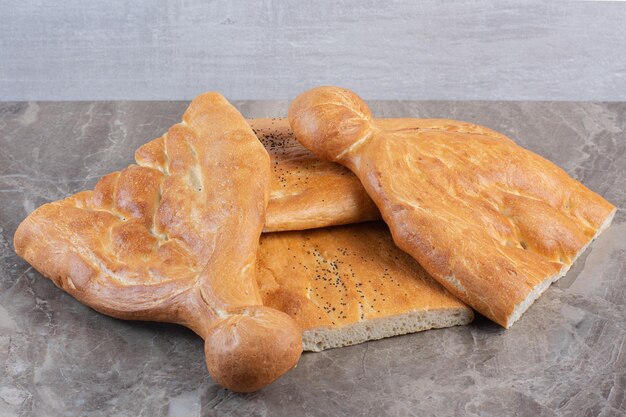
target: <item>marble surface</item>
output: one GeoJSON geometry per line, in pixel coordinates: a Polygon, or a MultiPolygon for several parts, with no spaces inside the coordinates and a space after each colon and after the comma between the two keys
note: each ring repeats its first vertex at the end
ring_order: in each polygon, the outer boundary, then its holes
{"type": "MultiPolygon", "coordinates": [[[[119,321],[94,312],[65,294],[14,254],[11,240],[17,224],[35,207],[94,185],[98,178],[131,162],[134,148],[159,135],[180,117],[186,102],[26,102],[0,103],[0,416],[195,416],[199,415],[306,416],[445,416],[449,415],[492,416],[512,415],[529,416],[626,416],[626,103],[513,102],[372,102],[378,116],[448,117],[480,123],[510,135],[521,144],[550,159],[619,207],[613,224],[562,278],[508,332],[480,317],[469,326],[413,334],[320,353],[304,353],[297,368],[263,391],[243,396],[215,386],[205,369],[202,341],[191,332],[175,325],[119,321]]],[[[236,102],[247,117],[285,116],[287,102],[236,102]]]]}

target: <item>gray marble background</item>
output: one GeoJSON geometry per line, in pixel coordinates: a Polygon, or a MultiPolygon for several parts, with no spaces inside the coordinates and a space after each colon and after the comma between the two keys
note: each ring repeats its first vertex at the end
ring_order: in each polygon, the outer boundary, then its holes
{"type": "MultiPolygon", "coordinates": [[[[38,205],[93,186],[100,176],[131,163],[134,148],[160,135],[170,125],[178,121],[187,103],[179,102],[17,102],[0,104],[0,416],[334,416],[613,416],[626,416],[626,103],[518,102],[445,102],[381,101],[372,103],[376,115],[391,117],[449,117],[483,124],[507,134],[524,146],[556,162],[577,179],[619,206],[613,225],[587,250],[564,278],[550,288],[509,331],[479,317],[472,325],[408,335],[302,356],[297,368],[260,392],[244,395],[232,393],[214,384],[205,369],[202,341],[190,331],[174,325],[121,321],[97,313],[61,291],[12,252],[12,236],[19,222],[38,205]]],[[[277,117],[286,115],[287,101],[235,103],[247,117],[277,117]]]]}
{"type": "Polygon", "coordinates": [[[333,0],[309,1],[273,0],[246,1],[236,0],[160,0],[148,1],[126,0],[90,1],[0,0],[0,100],[192,99],[200,91],[215,89],[234,99],[290,99],[308,87],[332,83],[353,89],[368,99],[581,100],[626,101],[626,2],[534,1],[487,1],[333,0]]]}

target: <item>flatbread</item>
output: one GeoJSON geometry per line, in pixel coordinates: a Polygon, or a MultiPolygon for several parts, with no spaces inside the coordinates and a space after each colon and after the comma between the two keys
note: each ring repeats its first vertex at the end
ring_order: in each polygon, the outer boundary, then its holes
{"type": "Polygon", "coordinates": [[[322,159],[341,163],[355,173],[379,209],[384,220],[389,226],[396,244],[412,256],[438,281],[456,296],[483,314],[506,328],[510,327],[546,288],[565,273],[580,254],[598,234],[608,226],[615,212],[615,207],[577,181],[551,162],[515,144],[512,140],[490,129],[458,121],[435,119],[415,121],[421,125],[407,131],[402,124],[383,124],[373,118],[367,105],[352,91],[335,87],[320,87],[302,94],[290,105],[289,120],[298,140],[322,159]]]}
{"type": "Polygon", "coordinates": [[[339,164],[321,160],[305,148],[296,140],[286,119],[254,119],[248,121],[270,155],[272,174],[268,207],[264,232],[292,230],[301,230],[380,219],[380,215],[376,207],[365,191],[360,182],[349,170],[339,164]]]}
{"type": "Polygon", "coordinates": [[[254,391],[271,382],[295,366],[301,353],[301,329],[288,315],[264,306],[256,283],[254,266],[268,198],[270,175],[269,157],[243,117],[218,93],[207,93],[196,98],[185,112],[182,122],[171,127],[165,135],[142,146],[136,153],[137,164],[103,177],[92,191],[83,191],[68,198],[39,207],[18,226],[14,239],[16,253],[69,294],[98,311],[122,319],[176,322],[190,328],[204,339],[208,371],[216,382],[235,391],[254,391]]]}
{"type": "Polygon", "coordinates": [[[259,250],[256,273],[264,305],[289,313],[303,329],[303,349],[315,351],[360,343],[366,341],[430,329],[467,324],[473,319],[473,312],[430,277],[416,261],[396,247],[385,224],[380,221],[304,231],[263,234],[259,250]]]}

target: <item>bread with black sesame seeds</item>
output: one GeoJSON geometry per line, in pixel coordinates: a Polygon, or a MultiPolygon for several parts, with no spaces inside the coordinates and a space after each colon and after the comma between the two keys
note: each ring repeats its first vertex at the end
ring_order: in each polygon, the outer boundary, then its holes
{"type": "Polygon", "coordinates": [[[305,148],[295,139],[286,119],[253,119],[248,122],[269,153],[272,171],[269,199],[264,232],[299,230],[367,221],[381,218],[378,210],[363,188],[358,179],[347,169],[339,164],[321,160],[305,148]]]}
{"type": "Polygon", "coordinates": [[[376,339],[436,328],[467,324],[474,318],[471,310],[430,277],[418,263],[395,246],[388,229],[382,221],[365,223],[301,231],[262,234],[258,253],[256,276],[264,305],[283,311],[292,317],[303,330],[303,350],[316,351],[350,345],[376,339]]]}

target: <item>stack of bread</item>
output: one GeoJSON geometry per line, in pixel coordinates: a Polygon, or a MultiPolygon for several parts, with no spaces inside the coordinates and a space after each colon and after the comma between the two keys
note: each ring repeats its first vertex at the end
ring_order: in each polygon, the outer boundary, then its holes
{"type": "Polygon", "coordinates": [[[58,286],[95,310],[118,318],[172,322],[187,326],[204,339],[207,369],[216,382],[235,391],[250,392],[267,385],[296,365],[303,350],[318,351],[401,334],[470,323],[474,310],[508,329],[549,285],[565,273],[579,255],[610,222],[616,208],[553,164],[493,130],[467,123],[440,119],[374,119],[367,105],[353,92],[335,87],[320,87],[301,94],[291,105],[288,119],[247,120],[218,93],[206,93],[193,100],[180,123],[136,151],[136,164],[103,177],[93,189],[38,208],[21,223],[14,238],[15,251],[58,286]]]}

